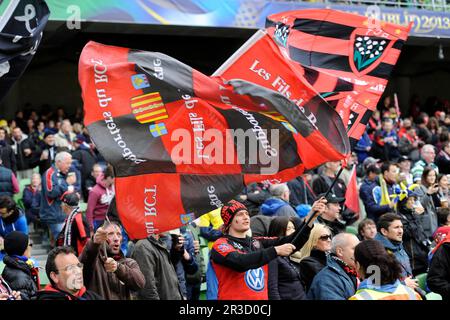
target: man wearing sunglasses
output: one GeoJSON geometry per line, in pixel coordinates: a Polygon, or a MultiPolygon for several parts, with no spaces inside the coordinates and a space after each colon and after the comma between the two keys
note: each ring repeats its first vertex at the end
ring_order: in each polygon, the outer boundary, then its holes
{"type": "Polygon", "coordinates": [[[36,299],[39,300],[102,300],[104,299],[94,292],[87,290],[83,281],[83,264],[80,263],[74,252],[73,248],[66,246],[60,246],[51,250],[48,256],[46,266],[46,273],[50,283],[45,287],[43,291],[38,291],[36,299]]]}

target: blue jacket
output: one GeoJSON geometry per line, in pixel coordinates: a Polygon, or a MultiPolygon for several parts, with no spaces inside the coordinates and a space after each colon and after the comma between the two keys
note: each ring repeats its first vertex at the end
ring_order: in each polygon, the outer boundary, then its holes
{"type": "Polygon", "coordinates": [[[363,163],[364,160],[369,156],[367,151],[367,147],[371,147],[372,145],[372,141],[371,141],[369,136],[366,131],[365,131],[361,138],[358,142],[354,148],[354,149],[357,154],[358,159],[358,163],[363,163]]]}
{"type": "Polygon", "coordinates": [[[402,276],[404,277],[412,275],[412,270],[409,257],[406,252],[401,242],[400,244],[395,244],[385,237],[380,233],[377,233],[374,239],[380,241],[388,252],[394,254],[399,263],[402,265],[402,276]]]}
{"type": "Polygon", "coordinates": [[[42,197],[41,206],[39,214],[42,222],[49,224],[64,223],[66,216],[62,210],[61,205],[61,201],[60,197],[68,190],[68,185],[66,181],[66,175],[62,174],[55,166],[51,166],[44,174],[42,178],[42,197]]]}
{"type": "Polygon", "coordinates": [[[327,266],[320,271],[314,278],[307,295],[307,300],[346,300],[355,294],[356,290],[354,283],[341,267],[331,257],[327,257],[327,266]]]}
{"type": "Polygon", "coordinates": [[[291,207],[289,203],[279,198],[275,197],[271,197],[264,202],[261,207],[261,211],[264,215],[269,216],[278,216],[297,217],[295,210],[291,207]]]}
{"type": "MultiPolygon", "coordinates": [[[[20,208],[19,210],[19,217],[13,223],[9,223],[9,224],[5,223],[1,217],[0,218],[0,236],[3,238],[8,234],[13,231],[20,231],[26,234],[28,234],[28,226],[26,218],[20,208]]],[[[3,255],[0,251],[0,262],[3,258],[3,255]]]]}
{"type": "MultiPolygon", "coordinates": [[[[361,199],[364,204],[367,213],[367,217],[377,222],[379,217],[383,214],[391,211],[390,205],[379,205],[376,201],[374,196],[373,191],[379,184],[375,181],[369,181],[366,177],[361,184],[359,194],[361,199]]],[[[389,185],[388,188],[389,191],[389,185]]]]}

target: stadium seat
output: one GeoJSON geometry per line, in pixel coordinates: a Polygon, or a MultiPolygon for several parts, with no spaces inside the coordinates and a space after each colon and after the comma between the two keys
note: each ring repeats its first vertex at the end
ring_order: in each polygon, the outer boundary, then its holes
{"type": "Polygon", "coordinates": [[[426,282],[427,273],[424,273],[417,275],[416,278],[418,281],[419,287],[423,290],[427,292],[428,292],[426,282]]]}
{"type": "Polygon", "coordinates": [[[346,228],[346,232],[349,233],[353,234],[357,236],[358,234],[357,228],[353,226],[347,226],[346,228]]]}
{"type": "Polygon", "coordinates": [[[433,292],[429,292],[431,293],[426,294],[426,299],[429,300],[442,300],[442,296],[439,294],[433,292]]]}
{"type": "Polygon", "coordinates": [[[49,285],[49,280],[46,274],[45,269],[46,268],[39,268],[39,276],[40,284],[41,288],[44,288],[48,283],[49,285]]]}
{"type": "Polygon", "coordinates": [[[4,261],[0,261],[0,275],[2,273],[5,266],[3,262],[4,261]]]}

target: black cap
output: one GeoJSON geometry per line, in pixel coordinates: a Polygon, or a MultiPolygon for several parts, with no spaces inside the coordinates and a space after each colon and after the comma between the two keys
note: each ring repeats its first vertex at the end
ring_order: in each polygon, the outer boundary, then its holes
{"type": "Polygon", "coordinates": [[[4,237],[4,251],[9,255],[17,255],[22,256],[25,252],[28,246],[29,239],[28,235],[22,232],[18,231],[13,231],[9,233],[4,237]]]}
{"type": "Polygon", "coordinates": [[[73,207],[78,206],[80,198],[79,197],[77,193],[73,192],[71,193],[66,193],[62,195],[61,201],[67,205],[73,207]]]}
{"type": "Polygon", "coordinates": [[[412,159],[407,156],[403,155],[399,157],[398,162],[399,163],[405,161],[412,161],[410,160],[412,159]]]}
{"type": "Polygon", "coordinates": [[[323,198],[324,196],[327,201],[327,203],[340,203],[346,200],[342,197],[337,197],[335,194],[330,192],[326,197],[325,196],[326,194],[327,193],[320,194],[318,197],[319,200],[322,196],[323,198]]]}

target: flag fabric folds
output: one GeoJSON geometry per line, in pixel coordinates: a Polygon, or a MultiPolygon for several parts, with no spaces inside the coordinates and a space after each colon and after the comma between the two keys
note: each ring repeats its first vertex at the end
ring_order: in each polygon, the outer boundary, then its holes
{"type": "MultiPolygon", "coordinates": [[[[160,53],[138,51],[88,42],[81,55],[79,66],[79,80],[82,90],[85,115],[84,121],[98,149],[108,162],[114,166],[116,173],[116,198],[119,215],[131,239],[145,238],[150,234],[171,230],[191,221],[196,217],[219,207],[242,191],[246,184],[257,181],[268,180],[279,182],[289,180],[301,174],[305,168],[313,168],[325,162],[344,159],[349,150],[348,138],[343,127],[335,124],[336,119],[317,118],[327,124],[327,130],[312,121],[297,105],[280,93],[246,81],[237,79],[226,81],[219,77],[209,77],[170,57],[160,53]]],[[[322,101],[317,99],[305,104],[313,108],[322,101]]]]}
{"type": "Polygon", "coordinates": [[[266,20],[266,30],[279,46],[310,83],[330,104],[334,106],[348,128],[348,134],[353,143],[358,141],[364,132],[366,125],[387,85],[388,79],[399,57],[403,45],[407,38],[411,26],[407,27],[381,21],[368,17],[327,9],[315,9],[284,12],[268,16],[266,20]]]}
{"type": "Polygon", "coordinates": [[[349,182],[347,186],[345,197],[345,206],[351,210],[351,211],[355,212],[359,219],[360,211],[359,196],[359,192],[357,184],[356,167],[356,165],[354,165],[350,174],[350,177],[349,182]]]}
{"type": "Polygon", "coordinates": [[[0,100],[4,98],[13,84],[23,73],[33,57],[42,39],[44,29],[48,21],[50,13],[47,4],[42,0],[11,0],[8,6],[0,19],[0,100]]]}

